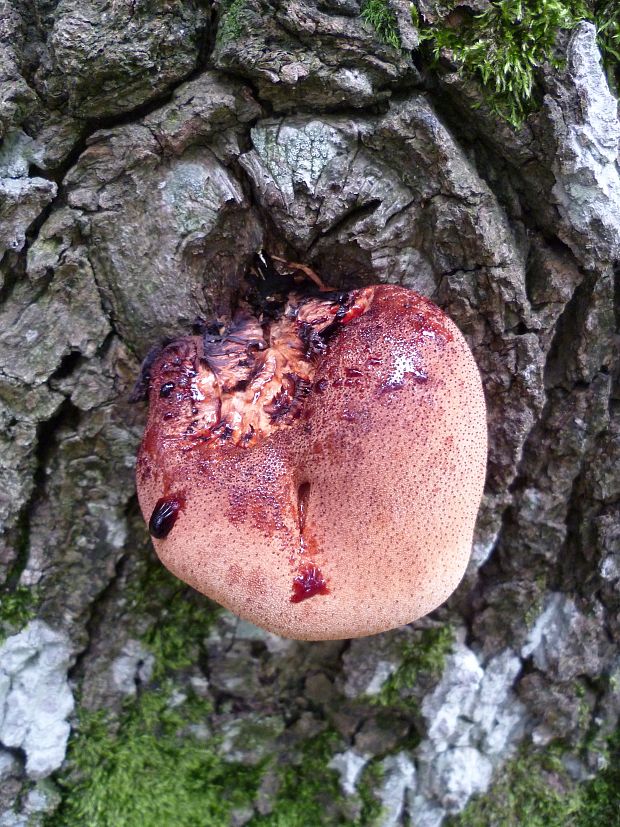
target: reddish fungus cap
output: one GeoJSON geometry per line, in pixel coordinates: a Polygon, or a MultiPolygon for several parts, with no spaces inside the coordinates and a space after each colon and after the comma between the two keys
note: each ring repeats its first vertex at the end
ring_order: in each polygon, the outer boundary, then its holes
{"type": "Polygon", "coordinates": [[[377,633],[415,620],[442,604],[458,584],[468,562],[486,467],[486,416],[481,380],[470,350],[453,322],[429,300],[403,287],[383,285],[317,298],[292,297],[279,320],[261,322],[248,310],[240,310],[226,330],[181,338],[165,347],[149,367],[149,417],[137,464],[138,497],[160,559],[175,575],[245,619],[285,637],[313,640],[347,638],[377,633]]]}

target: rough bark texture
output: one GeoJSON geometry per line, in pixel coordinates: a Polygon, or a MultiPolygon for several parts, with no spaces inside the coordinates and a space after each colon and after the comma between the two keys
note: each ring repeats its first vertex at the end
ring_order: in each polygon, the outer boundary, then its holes
{"type": "Polygon", "coordinates": [[[596,771],[620,710],[620,427],[617,366],[618,270],[620,255],[620,122],[600,64],[592,25],[580,24],[565,41],[565,67],[545,70],[543,107],[517,131],[492,116],[455,72],[432,82],[413,60],[416,37],[405,5],[393,0],[404,50],[387,47],[361,18],[358,0],[240,0],[218,10],[199,0],[118,2],[63,0],[32,4],[0,1],[0,515],[0,572],[5,583],[0,669],[0,825],[39,824],[60,806],[57,824],[75,825],[52,780],[60,779],[66,799],[79,779],[80,750],[66,763],[67,739],[88,711],[106,710],[109,731],[123,738],[122,709],[156,692],[177,709],[191,695],[211,710],[176,740],[204,744],[225,766],[254,768],[255,788],[225,818],[205,815],[204,824],[257,824],[284,805],[283,767],[296,766],[300,788],[307,782],[306,744],[329,732],[328,777],[339,777],[343,795],[319,797],[326,822],[436,826],[490,786],[520,744],[530,752],[561,738],[567,772],[577,781],[596,771]],[[489,411],[490,466],[470,570],[451,602],[425,621],[374,638],[323,644],[286,642],[237,621],[159,573],[136,504],[132,474],[146,411],[126,401],[141,359],[158,339],[187,329],[195,317],[227,313],[251,255],[260,248],[310,264],[332,285],[353,286],[378,280],[409,285],[440,303],[468,337],[483,376],[489,411]]]}

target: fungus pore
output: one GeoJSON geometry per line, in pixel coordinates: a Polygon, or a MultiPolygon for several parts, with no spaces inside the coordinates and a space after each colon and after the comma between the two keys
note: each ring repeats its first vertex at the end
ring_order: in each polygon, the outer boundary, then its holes
{"type": "Polygon", "coordinates": [[[138,497],[160,559],[175,575],[244,618],[285,637],[316,640],[368,635],[405,624],[432,611],[452,593],[462,576],[470,554],[474,524],[482,492],[486,461],[485,405],[479,374],[467,344],[453,322],[426,298],[399,286],[381,285],[306,299],[293,295],[278,319],[260,319],[248,309],[240,309],[227,327],[177,339],[164,347],[148,364],[149,417],[137,464],[138,497]]]}

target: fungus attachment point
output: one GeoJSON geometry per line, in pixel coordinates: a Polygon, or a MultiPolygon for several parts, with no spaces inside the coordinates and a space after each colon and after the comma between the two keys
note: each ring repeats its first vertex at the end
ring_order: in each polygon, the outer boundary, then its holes
{"type": "Polygon", "coordinates": [[[139,500],[160,559],[176,575],[242,617],[285,637],[314,640],[365,636],[407,623],[437,608],[456,587],[467,565],[486,468],[486,415],[480,378],[470,351],[456,326],[429,300],[400,286],[380,285],[347,292],[320,291],[314,298],[291,295],[285,308],[259,316],[242,306],[228,325],[203,325],[196,335],[177,338],[146,360],[139,393],[148,387],[149,417],[138,460],[137,477],[139,500]]]}

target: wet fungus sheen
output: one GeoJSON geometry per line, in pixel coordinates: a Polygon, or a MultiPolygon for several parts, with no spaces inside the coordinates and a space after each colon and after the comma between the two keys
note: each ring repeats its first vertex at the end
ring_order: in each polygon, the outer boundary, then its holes
{"type": "Polygon", "coordinates": [[[474,524],[482,492],[486,462],[486,416],[481,381],[473,357],[457,327],[433,303],[413,291],[398,286],[382,285],[306,298],[292,295],[280,316],[258,317],[248,308],[239,309],[229,325],[174,340],[147,358],[149,417],[138,460],[137,481],[140,504],[160,559],[175,575],[244,618],[285,637],[314,640],[357,637],[388,630],[427,614],[447,599],[461,579],[470,554],[474,524]]]}

